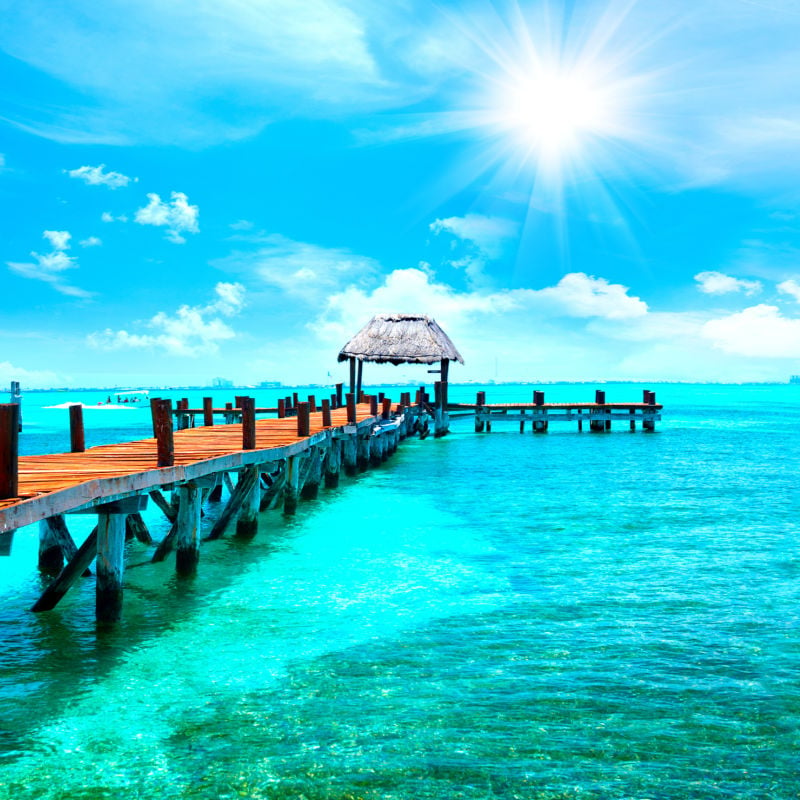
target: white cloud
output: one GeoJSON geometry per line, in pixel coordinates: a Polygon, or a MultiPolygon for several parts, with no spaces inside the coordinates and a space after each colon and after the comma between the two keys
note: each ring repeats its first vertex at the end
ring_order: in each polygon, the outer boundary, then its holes
{"type": "Polygon", "coordinates": [[[70,177],[83,180],[88,185],[102,185],[111,189],[115,189],[127,186],[131,181],[136,182],[139,178],[131,178],[121,173],[110,171],[104,173],[105,163],[95,167],[86,166],[66,171],[70,177]]]}
{"type": "Polygon", "coordinates": [[[102,240],[95,236],[90,236],[85,239],[80,241],[79,245],[84,248],[102,246],[102,240]]]}
{"type": "Polygon", "coordinates": [[[778,290],[783,293],[792,296],[796,301],[800,302],[800,283],[794,279],[788,279],[776,285],[778,290]]]}
{"type": "Polygon", "coordinates": [[[105,223],[111,223],[116,221],[123,222],[127,222],[129,218],[125,215],[121,215],[116,217],[109,212],[102,212],[101,217],[101,221],[105,223]]]}
{"type": "Polygon", "coordinates": [[[59,251],[69,249],[69,242],[71,238],[71,234],[66,231],[53,231],[45,230],[43,233],[43,238],[46,238],[51,244],[54,250],[59,251]]]}
{"type": "Polygon", "coordinates": [[[598,278],[579,272],[565,275],[556,286],[538,290],[528,290],[541,304],[542,300],[554,313],[560,311],[567,316],[580,317],[598,317],[614,320],[625,320],[644,316],[648,310],[647,304],[639,298],[628,294],[628,288],[620,284],[613,284],[603,278],[598,278]]]}
{"type": "Polygon", "coordinates": [[[242,219],[230,224],[229,227],[234,230],[239,231],[244,231],[251,230],[255,225],[250,221],[242,219]]]}
{"type": "Polygon", "coordinates": [[[738,279],[717,271],[703,271],[693,277],[697,281],[699,290],[706,294],[718,295],[737,292],[743,292],[749,296],[761,292],[763,287],[761,282],[753,280],[738,279]]]}
{"type": "Polygon", "coordinates": [[[317,302],[342,286],[344,282],[363,284],[377,275],[380,269],[378,262],[371,258],[355,254],[345,248],[325,248],[317,245],[291,240],[276,233],[253,240],[260,246],[253,252],[238,252],[213,264],[222,269],[258,275],[267,285],[279,288],[288,294],[302,299],[310,303],[317,302]]]}
{"type": "Polygon", "coordinates": [[[0,45],[6,52],[81,92],[86,103],[40,105],[48,112],[32,113],[16,123],[34,133],[61,141],[199,143],[239,139],[257,132],[278,115],[296,114],[299,107],[314,115],[347,107],[375,107],[388,94],[396,96],[399,87],[381,78],[367,39],[367,20],[374,26],[377,10],[369,7],[362,19],[351,0],[305,0],[300,14],[296,0],[174,0],[167,4],[153,0],[140,0],[134,5],[112,1],[75,0],[69,11],[53,7],[47,0],[30,0],[5,15],[0,45]],[[209,102],[224,96],[226,103],[209,102]],[[117,24],[122,15],[126,25],[117,24]]]}
{"type": "Polygon", "coordinates": [[[45,230],[42,237],[49,241],[53,249],[50,253],[42,254],[35,251],[30,252],[35,262],[6,262],[8,267],[14,272],[20,276],[49,283],[55,290],[65,295],[83,298],[91,297],[92,293],[74,286],[64,280],[63,273],[68,270],[78,268],[77,259],[66,254],[65,250],[69,248],[71,234],[66,231],[57,231],[45,230]]]}
{"type": "Polygon", "coordinates": [[[23,392],[26,387],[40,388],[55,385],[60,382],[60,378],[56,373],[45,370],[29,370],[15,365],[8,361],[0,361],[0,383],[6,388],[11,381],[20,381],[23,392]]]}
{"type": "Polygon", "coordinates": [[[518,226],[516,222],[507,219],[496,217],[489,217],[477,214],[468,214],[463,217],[453,217],[442,219],[437,219],[429,226],[431,231],[438,235],[443,232],[448,232],[460,239],[473,243],[487,258],[494,260],[501,257],[505,243],[517,236],[518,226]]]}
{"type": "Polygon", "coordinates": [[[189,204],[187,195],[181,192],[172,192],[169,204],[163,201],[157,193],[147,193],[149,202],[147,206],[137,210],[134,219],[139,224],[163,227],[167,228],[166,238],[174,243],[182,244],[186,241],[181,233],[199,233],[199,227],[198,222],[199,210],[198,206],[189,204]]]}
{"type": "Polygon", "coordinates": [[[5,170],[6,166],[6,161],[4,153],[0,153],[0,171],[1,171],[5,170]]]}
{"type": "Polygon", "coordinates": [[[800,358],[800,319],[783,316],[778,307],[764,304],[760,304],[718,319],[710,320],[702,327],[702,335],[713,343],[715,347],[725,352],[741,356],[765,358],[800,358]]]}
{"type": "Polygon", "coordinates": [[[234,316],[243,308],[245,300],[245,289],[241,284],[220,282],[214,288],[216,299],[206,306],[180,306],[172,316],[163,311],[158,313],[145,324],[155,333],[131,333],[124,329],[116,331],[109,329],[91,334],[86,339],[92,347],[103,350],[112,350],[134,348],[151,348],[171,354],[194,357],[216,353],[219,349],[219,344],[236,336],[235,331],[218,316],[234,316]]]}

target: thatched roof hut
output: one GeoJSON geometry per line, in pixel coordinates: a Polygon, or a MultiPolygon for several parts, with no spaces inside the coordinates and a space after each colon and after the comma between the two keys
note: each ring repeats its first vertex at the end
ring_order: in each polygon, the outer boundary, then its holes
{"type": "Polygon", "coordinates": [[[360,394],[363,362],[390,363],[397,365],[401,363],[415,363],[424,364],[441,363],[441,380],[447,383],[449,361],[465,362],[450,339],[434,319],[422,314],[377,314],[340,350],[338,361],[350,360],[350,377],[351,391],[360,394]],[[356,380],[356,364],[358,368],[358,375],[356,380]]]}
{"type": "Polygon", "coordinates": [[[434,319],[422,314],[377,314],[341,349],[338,358],[340,362],[351,358],[379,363],[418,363],[431,364],[441,360],[464,362],[451,340],[434,319]]]}

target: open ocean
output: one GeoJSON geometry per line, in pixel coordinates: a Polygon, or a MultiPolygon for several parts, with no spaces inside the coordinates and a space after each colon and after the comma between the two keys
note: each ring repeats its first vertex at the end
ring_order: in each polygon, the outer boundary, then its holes
{"type": "MultiPolygon", "coordinates": [[[[800,448],[797,441],[800,386],[649,385],[666,410],[653,435],[617,426],[608,434],[577,433],[575,424],[552,424],[548,435],[518,434],[518,423],[496,424],[491,434],[474,435],[471,419],[455,420],[450,437],[407,440],[387,463],[301,504],[296,518],[267,511],[255,540],[205,543],[195,579],[176,579],[173,560],[149,565],[150,550],[136,541],[128,544],[123,621],[110,632],[94,626],[94,581],[84,578],[54,611],[36,616],[28,610],[44,586],[36,568],[37,526],[17,531],[11,555],[0,559],[0,798],[303,798],[307,800],[504,798],[800,798],[800,448]]],[[[21,451],[35,453],[68,450],[67,410],[40,407],[69,401],[98,402],[107,392],[26,394],[21,451]]],[[[87,445],[149,436],[148,410],[86,410],[87,445]]],[[[470,400],[484,387],[490,401],[529,399],[534,386],[450,387],[451,400],[470,400]]],[[[547,385],[546,400],[593,400],[595,385],[547,385]]],[[[639,401],[644,387],[608,384],[607,401],[639,401]]],[[[76,539],[82,540],[95,521],[89,516],[68,518],[76,539]]],[[[157,509],[145,514],[156,539],[167,531],[157,509]]],[[[287,390],[257,391],[257,404],[271,404],[287,390]]],[[[207,524],[222,507],[207,505],[207,524]]],[[[187,394],[196,406],[203,392],[187,394]]]]}

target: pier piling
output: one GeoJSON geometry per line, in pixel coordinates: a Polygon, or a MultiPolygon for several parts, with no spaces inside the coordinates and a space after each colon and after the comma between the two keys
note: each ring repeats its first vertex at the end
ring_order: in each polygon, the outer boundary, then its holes
{"type": "Polygon", "coordinates": [[[199,560],[201,512],[201,489],[194,483],[190,482],[180,485],[179,490],[179,499],[176,536],[175,540],[176,558],[176,571],[179,575],[186,576],[195,574],[199,560]]]}
{"type": "Polygon", "coordinates": [[[18,492],[18,476],[19,418],[20,412],[18,403],[0,404],[0,499],[17,497],[18,492]]]}

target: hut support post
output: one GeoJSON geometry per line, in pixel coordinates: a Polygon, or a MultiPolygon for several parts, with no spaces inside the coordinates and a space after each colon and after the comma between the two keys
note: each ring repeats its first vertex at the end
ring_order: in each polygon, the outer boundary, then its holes
{"type": "Polygon", "coordinates": [[[98,517],[97,538],[96,620],[102,623],[111,623],[120,620],[123,598],[124,551],[125,535],[125,515],[117,513],[99,513],[98,517]]]}
{"type": "Polygon", "coordinates": [[[360,399],[362,387],[363,365],[363,361],[359,359],[357,365],[357,374],[355,395],[357,403],[360,399]]]}
{"type": "Polygon", "coordinates": [[[248,478],[248,489],[244,495],[241,509],[236,523],[236,536],[242,538],[251,538],[255,536],[258,530],[258,517],[261,501],[261,490],[258,478],[259,470],[257,466],[252,466],[245,469],[255,473],[255,479],[248,478]]]}
{"type": "Polygon", "coordinates": [[[350,393],[353,394],[356,392],[356,361],[355,357],[349,357],[349,379],[350,393]]]}
{"type": "Polygon", "coordinates": [[[195,573],[199,559],[201,495],[201,489],[194,483],[186,483],[179,486],[179,501],[176,540],[176,570],[179,575],[189,576],[195,573]]]}

